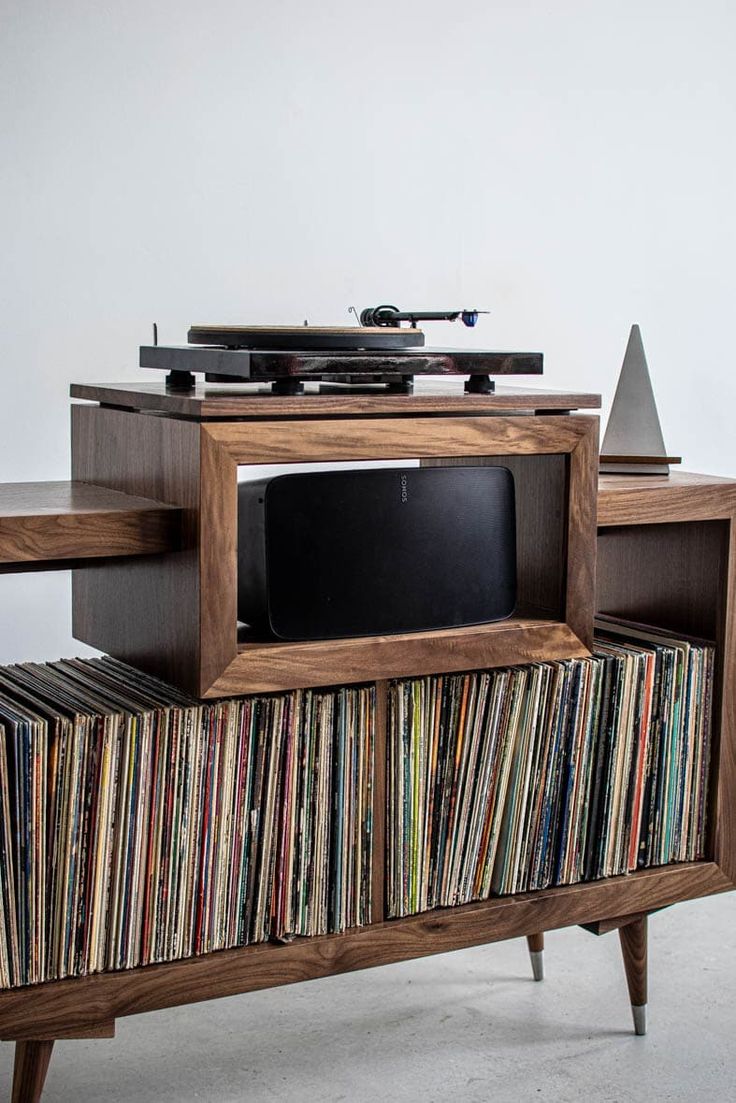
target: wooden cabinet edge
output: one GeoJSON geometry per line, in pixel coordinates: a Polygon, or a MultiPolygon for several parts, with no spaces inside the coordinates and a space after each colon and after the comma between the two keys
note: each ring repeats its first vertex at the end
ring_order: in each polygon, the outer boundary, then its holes
{"type": "Polygon", "coordinates": [[[288,944],[263,943],[172,962],[45,983],[37,986],[0,992],[0,1037],[9,1038],[29,1025],[45,1037],[54,1037],[57,1030],[69,1031],[133,1014],[303,981],[418,958],[602,919],[613,914],[646,912],[686,899],[727,891],[734,886],[712,862],[649,869],[635,874],[461,906],[373,924],[344,933],[297,940],[288,944]]]}

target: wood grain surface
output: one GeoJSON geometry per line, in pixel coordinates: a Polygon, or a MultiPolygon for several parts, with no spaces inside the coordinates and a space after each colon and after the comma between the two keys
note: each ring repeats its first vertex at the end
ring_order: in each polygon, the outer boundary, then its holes
{"type": "Polygon", "coordinates": [[[507,413],[511,410],[554,410],[599,409],[601,395],[506,386],[497,386],[494,393],[487,395],[465,394],[461,381],[418,381],[411,395],[397,395],[381,391],[361,392],[354,388],[320,393],[318,384],[305,384],[305,394],[291,397],[271,394],[270,387],[256,384],[235,384],[221,385],[198,383],[193,391],[182,394],[167,390],[163,378],[154,382],[107,384],[71,384],[71,397],[134,409],[159,411],[174,415],[199,418],[318,417],[373,416],[377,415],[412,416],[437,413],[474,415],[507,413]]]}
{"type": "Polygon", "coordinates": [[[15,1032],[14,1037],[21,1041],[49,1041],[72,1040],[111,1039],[116,1036],[116,1024],[114,1019],[93,1022],[87,1025],[74,1027],[65,1030],[55,1027],[52,1034],[38,1029],[38,1025],[27,1023],[24,1032],[22,1029],[15,1032]]]}
{"type": "Polygon", "coordinates": [[[310,642],[274,642],[241,644],[236,658],[203,695],[209,697],[277,691],[291,688],[361,682],[444,671],[462,671],[552,659],[585,656],[589,651],[565,624],[539,617],[515,616],[504,621],[454,629],[310,642]]]}
{"type": "Polygon", "coordinates": [[[650,913],[639,913],[637,914],[613,917],[589,923],[583,923],[579,925],[587,931],[597,936],[601,936],[629,925],[649,914],[650,913]]]}
{"type": "MultiPolygon", "coordinates": [[[[597,417],[551,415],[546,416],[513,416],[493,418],[463,417],[416,417],[372,419],[350,418],[338,420],[268,421],[209,423],[202,429],[229,451],[238,464],[294,463],[298,462],[446,457],[571,453],[597,428],[597,417]]],[[[593,481],[591,508],[595,509],[595,485],[593,481]]]]}
{"type": "Polygon", "coordinates": [[[200,500],[199,455],[199,424],[90,406],[73,406],[72,411],[72,477],[168,503],[182,508],[182,537],[180,550],[147,559],[134,559],[72,572],[73,634],[78,639],[194,693],[198,692],[200,668],[200,618],[198,528],[200,500]]]}
{"type": "Polygon", "coordinates": [[[200,628],[200,662],[196,692],[202,696],[237,656],[237,465],[229,452],[221,446],[200,426],[199,458],[200,507],[198,517],[200,628]]]}
{"type": "Polygon", "coordinates": [[[674,472],[667,476],[601,475],[598,481],[598,526],[668,523],[679,520],[691,521],[727,517],[736,512],[736,480],[685,472],[674,472]]]}
{"type": "Polygon", "coordinates": [[[288,944],[265,944],[224,951],[182,961],[53,982],[0,993],[0,1038],[9,1039],[30,1026],[49,1033],[148,1011],[308,980],[531,934],[602,918],[621,910],[636,913],[688,899],[729,890],[734,886],[712,863],[696,863],[641,871],[627,876],[434,911],[334,935],[298,940],[288,944]]]}
{"type": "Polygon", "coordinates": [[[619,928],[619,935],[631,1006],[641,1006],[647,1003],[648,995],[648,969],[647,965],[648,917],[644,915],[619,928]]]}
{"type": "Polygon", "coordinates": [[[716,628],[717,654],[716,677],[714,689],[715,745],[712,751],[712,769],[716,774],[715,781],[711,778],[711,798],[709,806],[711,827],[710,838],[710,852],[726,874],[736,881],[736,513],[728,521],[728,548],[724,574],[720,581],[719,593],[720,597],[716,628]]]}
{"type": "Polygon", "coordinates": [[[37,1103],[41,1098],[54,1043],[53,1041],[34,1040],[16,1042],[13,1082],[11,1099],[12,1103],[37,1103]]]}
{"type": "Polygon", "coordinates": [[[101,486],[69,481],[0,483],[0,566],[14,564],[43,564],[48,561],[149,554],[168,550],[175,546],[179,536],[180,510],[163,503],[121,493],[101,486]]]}
{"type": "Polygon", "coordinates": [[[597,417],[578,417],[569,420],[585,423],[585,429],[569,457],[569,495],[567,519],[567,562],[566,567],[565,622],[587,647],[592,647],[593,639],[592,612],[595,607],[595,556],[597,509],[597,466],[599,423],[597,417]]]}

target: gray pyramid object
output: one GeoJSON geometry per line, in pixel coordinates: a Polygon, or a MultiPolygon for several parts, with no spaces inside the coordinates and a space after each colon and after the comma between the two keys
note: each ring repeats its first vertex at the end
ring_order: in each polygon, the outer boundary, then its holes
{"type": "Polygon", "coordinates": [[[624,359],[602,445],[600,469],[602,473],[651,474],[669,474],[668,461],[678,462],[667,456],[639,326],[632,325],[624,359]]]}

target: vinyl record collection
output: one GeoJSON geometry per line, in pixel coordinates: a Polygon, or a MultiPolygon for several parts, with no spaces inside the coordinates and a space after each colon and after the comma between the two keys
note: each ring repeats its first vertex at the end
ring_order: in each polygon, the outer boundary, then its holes
{"type": "Polygon", "coordinates": [[[393,683],[389,698],[388,779],[388,915],[401,916],[435,907],[628,873],[642,867],[699,859],[704,855],[714,659],[714,647],[604,618],[598,622],[592,658],[540,663],[489,672],[426,677],[393,683]]]}
{"type": "MultiPolygon", "coordinates": [[[[163,961],[266,940],[336,932],[371,922],[375,687],[314,690],[202,703],[109,658],[0,667],[0,988],[163,961]]],[[[711,645],[604,618],[598,623],[593,657],[464,674],[440,675],[390,683],[387,744],[387,913],[392,917],[479,899],[628,873],[639,868],[704,857],[715,649],[711,645]]]]}
{"type": "Polygon", "coordinates": [[[0,668],[0,988],[174,959],[253,942],[340,931],[370,921],[374,688],[350,688],[200,703],[111,659],[92,659],[0,668]]]}

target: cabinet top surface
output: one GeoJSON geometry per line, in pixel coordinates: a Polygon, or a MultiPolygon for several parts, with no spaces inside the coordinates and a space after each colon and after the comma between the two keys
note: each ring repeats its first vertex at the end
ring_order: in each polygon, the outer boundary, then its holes
{"type": "Polygon", "coordinates": [[[463,388],[463,379],[447,381],[416,381],[414,393],[407,395],[330,388],[321,392],[318,384],[305,384],[305,393],[297,396],[272,395],[269,386],[256,384],[234,384],[220,385],[199,383],[189,392],[168,391],[164,381],[90,384],[71,384],[70,397],[131,409],[154,411],[194,419],[229,418],[287,417],[400,415],[413,416],[425,414],[489,414],[515,411],[599,409],[601,401],[598,394],[499,386],[490,394],[465,394],[463,388]]]}
{"type": "Polygon", "coordinates": [[[667,476],[633,475],[600,475],[598,487],[598,525],[605,526],[676,522],[736,517],[736,479],[696,473],[677,471],[667,476]]]}
{"type": "Polygon", "coordinates": [[[736,488],[736,478],[725,477],[684,471],[673,471],[668,475],[599,475],[599,498],[614,498],[619,496],[651,494],[659,496],[668,492],[674,493],[702,490],[709,488],[728,490],[736,488]]]}

